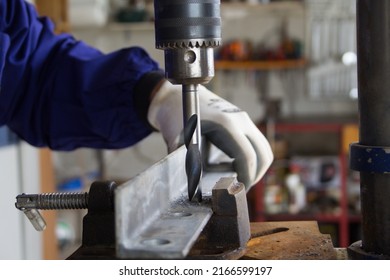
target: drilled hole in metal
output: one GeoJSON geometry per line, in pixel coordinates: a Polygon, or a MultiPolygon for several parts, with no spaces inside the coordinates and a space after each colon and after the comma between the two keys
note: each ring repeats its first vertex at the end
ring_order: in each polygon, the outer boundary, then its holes
{"type": "Polygon", "coordinates": [[[165,239],[156,238],[154,239],[146,239],[141,241],[141,242],[143,245],[152,246],[161,246],[171,243],[169,240],[165,239]]]}
{"type": "Polygon", "coordinates": [[[175,213],[170,213],[171,216],[178,217],[185,217],[192,216],[192,214],[187,212],[173,212],[175,213]]]}
{"type": "Polygon", "coordinates": [[[284,227],[281,227],[272,229],[268,230],[265,230],[265,231],[254,234],[252,234],[251,238],[253,238],[269,235],[278,233],[288,231],[289,229],[284,227]]]}

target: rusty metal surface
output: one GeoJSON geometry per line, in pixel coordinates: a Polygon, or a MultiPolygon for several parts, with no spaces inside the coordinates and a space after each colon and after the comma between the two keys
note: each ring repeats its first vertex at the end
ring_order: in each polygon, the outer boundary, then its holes
{"type": "Polygon", "coordinates": [[[317,222],[313,221],[296,221],[292,222],[273,222],[251,223],[251,239],[249,240],[246,253],[242,259],[250,259],[285,260],[328,260],[337,258],[336,252],[333,247],[330,235],[320,233],[317,222]]]}

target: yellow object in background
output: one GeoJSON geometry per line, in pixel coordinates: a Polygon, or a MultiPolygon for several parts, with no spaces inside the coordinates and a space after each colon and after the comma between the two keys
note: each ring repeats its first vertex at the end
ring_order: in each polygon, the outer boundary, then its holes
{"type": "Polygon", "coordinates": [[[356,124],[347,124],[349,125],[344,125],[342,133],[342,152],[346,154],[350,153],[349,152],[349,145],[354,142],[358,142],[359,140],[359,132],[358,125],[356,124]]]}

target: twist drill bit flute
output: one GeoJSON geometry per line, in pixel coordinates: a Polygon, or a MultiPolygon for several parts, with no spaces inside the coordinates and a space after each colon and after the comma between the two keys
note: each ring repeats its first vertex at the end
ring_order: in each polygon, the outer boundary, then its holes
{"type": "Polygon", "coordinates": [[[187,149],[186,166],[189,200],[196,201],[201,201],[201,191],[200,182],[202,174],[201,143],[200,115],[199,108],[198,85],[208,83],[214,75],[214,64],[213,49],[221,44],[221,33],[220,0],[154,0],[155,14],[155,26],[156,48],[164,50],[165,60],[165,70],[166,78],[174,84],[182,84],[183,106],[183,117],[185,140],[187,149]]]}

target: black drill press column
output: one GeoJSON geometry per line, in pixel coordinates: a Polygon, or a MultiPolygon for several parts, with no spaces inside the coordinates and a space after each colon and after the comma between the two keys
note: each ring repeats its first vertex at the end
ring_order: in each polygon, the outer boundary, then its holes
{"type": "Polygon", "coordinates": [[[351,168],[360,171],[361,185],[362,231],[362,241],[351,245],[349,251],[351,258],[368,259],[388,259],[390,255],[390,121],[390,0],[357,0],[358,85],[359,95],[359,105],[360,125],[359,144],[351,144],[351,168]]]}

